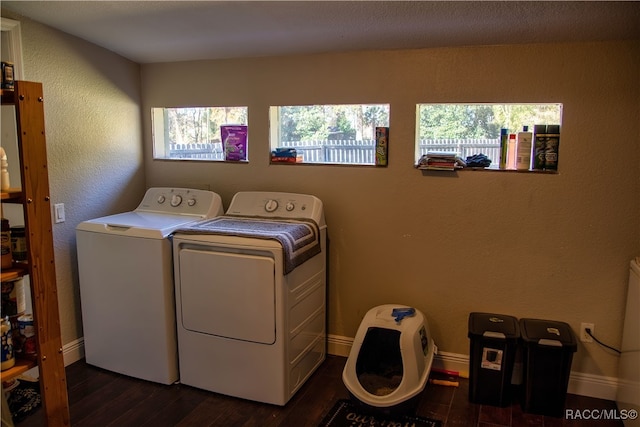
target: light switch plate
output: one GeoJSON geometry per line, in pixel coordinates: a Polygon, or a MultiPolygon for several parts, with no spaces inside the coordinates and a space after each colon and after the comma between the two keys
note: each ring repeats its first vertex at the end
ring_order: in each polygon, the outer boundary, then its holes
{"type": "Polygon", "coordinates": [[[65,222],[65,211],[64,204],[62,203],[57,203],[59,204],[54,204],[54,219],[55,223],[61,223],[65,222]]]}

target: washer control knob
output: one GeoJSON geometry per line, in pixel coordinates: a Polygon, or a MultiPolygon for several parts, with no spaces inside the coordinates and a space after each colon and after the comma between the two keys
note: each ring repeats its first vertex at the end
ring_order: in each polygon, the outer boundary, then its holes
{"type": "Polygon", "coordinates": [[[160,195],[159,197],[158,195],[157,202],[158,204],[162,204],[166,201],[166,197],[164,195],[160,195]]]}
{"type": "Polygon", "coordinates": [[[265,210],[268,212],[274,212],[278,207],[278,202],[275,200],[271,199],[267,201],[265,205],[265,210]]]}
{"type": "Polygon", "coordinates": [[[196,199],[192,198],[187,201],[188,206],[190,206],[191,207],[196,205],[196,199]]]}
{"type": "Polygon", "coordinates": [[[171,196],[171,201],[170,203],[172,207],[178,207],[182,202],[182,197],[179,195],[175,194],[171,196]]]}
{"type": "Polygon", "coordinates": [[[295,208],[295,204],[292,202],[288,202],[285,206],[286,211],[290,212],[294,210],[295,208]]]}

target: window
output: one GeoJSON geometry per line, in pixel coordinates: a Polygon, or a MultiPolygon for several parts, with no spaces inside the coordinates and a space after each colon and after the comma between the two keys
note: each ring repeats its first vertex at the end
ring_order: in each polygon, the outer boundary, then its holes
{"type": "Polygon", "coordinates": [[[221,135],[221,126],[230,125],[247,125],[248,107],[189,107],[187,108],[152,108],[153,148],[154,159],[197,160],[225,160],[225,150],[221,135]]]}
{"type": "Polygon", "coordinates": [[[375,165],[375,135],[376,127],[389,127],[389,104],[359,104],[357,105],[321,105],[299,106],[276,106],[270,108],[270,144],[272,152],[272,160],[285,152],[292,153],[297,162],[325,164],[375,165]]]}
{"type": "Polygon", "coordinates": [[[485,154],[491,161],[490,168],[498,168],[500,156],[500,133],[502,128],[506,128],[508,132],[515,134],[527,126],[530,132],[534,132],[534,125],[561,125],[562,104],[417,104],[416,135],[416,161],[428,152],[435,151],[456,153],[463,160],[470,156],[477,154],[485,154]]]}

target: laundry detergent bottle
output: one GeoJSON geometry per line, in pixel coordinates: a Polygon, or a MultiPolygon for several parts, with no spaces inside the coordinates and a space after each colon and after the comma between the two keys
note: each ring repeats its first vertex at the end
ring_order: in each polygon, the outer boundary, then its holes
{"type": "Polygon", "coordinates": [[[517,147],[516,168],[518,170],[529,170],[531,163],[532,137],[532,133],[528,131],[528,126],[524,126],[522,131],[517,133],[517,138],[516,143],[517,147]]]}

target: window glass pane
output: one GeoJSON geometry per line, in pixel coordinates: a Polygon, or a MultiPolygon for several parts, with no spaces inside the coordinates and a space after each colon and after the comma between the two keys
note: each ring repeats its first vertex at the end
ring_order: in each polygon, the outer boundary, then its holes
{"type": "Polygon", "coordinates": [[[500,132],[503,127],[510,133],[515,134],[527,126],[529,131],[533,133],[534,125],[560,125],[562,116],[562,104],[417,104],[416,147],[416,161],[423,155],[433,151],[453,152],[463,159],[476,154],[484,154],[492,161],[490,168],[498,168],[500,156],[500,132]]]}
{"type": "Polygon", "coordinates": [[[271,107],[270,112],[270,142],[273,159],[282,153],[295,151],[298,162],[328,164],[375,165],[375,127],[389,127],[389,104],[357,104],[355,105],[323,105],[271,107]]]}
{"type": "Polygon", "coordinates": [[[247,125],[248,107],[188,107],[186,108],[152,108],[154,159],[225,160],[225,155],[221,135],[221,126],[228,125],[247,125]]]}

